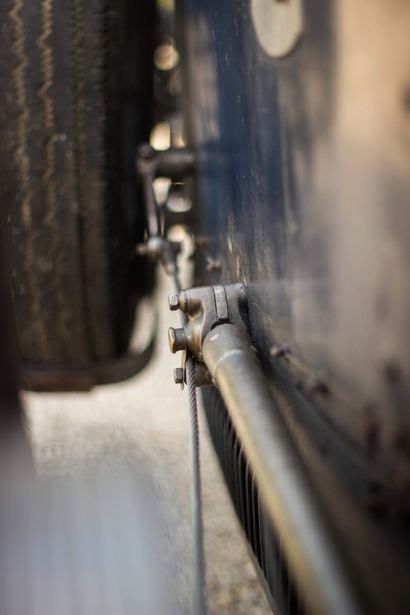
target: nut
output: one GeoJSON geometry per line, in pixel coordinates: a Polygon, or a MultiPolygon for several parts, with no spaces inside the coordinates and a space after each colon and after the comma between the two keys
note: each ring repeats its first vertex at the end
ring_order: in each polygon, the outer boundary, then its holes
{"type": "Polygon", "coordinates": [[[185,380],[185,371],[182,367],[178,367],[173,370],[174,380],[175,384],[184,384],[185,380]]]}
{"type": "Polygon", "coordinates": [[[148,143],[144,143],[138,148],[137,159],[137,170],[141,175],[154,174],[158,163],[157,158],[157,153],[148,143]]]}

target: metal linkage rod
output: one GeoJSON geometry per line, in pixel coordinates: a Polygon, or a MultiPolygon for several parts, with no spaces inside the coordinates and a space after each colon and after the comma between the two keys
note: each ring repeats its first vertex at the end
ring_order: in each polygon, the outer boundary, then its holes
{"type": "Polygon", "coordinates": [[[272,397],[250,339],[246,332],[238,326],[230,324],[221,324],[208,333],[202,346],[202,357],[213,379],[221,394],[255,476],[263,502],[275,528],[280,536],[283,549],[300,591],[312,613],[324,615],[355,615],[361,612],[357,605],[350,580],[335,550],[335,546],[323,520],[322,514],[280,413],[272,397]]]}

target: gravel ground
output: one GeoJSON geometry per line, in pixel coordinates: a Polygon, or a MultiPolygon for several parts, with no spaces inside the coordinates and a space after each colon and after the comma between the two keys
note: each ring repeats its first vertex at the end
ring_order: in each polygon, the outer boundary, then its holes
{"type": "MultiPolygon", "coordinates": [[[[173,562],[178,608],[178,612],[192,614],[192,549],[190,511],[189,421],[186,391],[182,391],[172,383],[172,369],[179,361],[169,353],[166,335],[168,324],[178,324],[178,316],[166,309],[167,295],[172,289],[169,281],[161,277],[159,303],[163,310],[160,316],[158,343],[154,359],[144,372],[125,383],[97,388],[87,394],[25,394],[28,420],[37,466],[40,473],[78,475],[95,466],[121,460],[142,473],[155,493],[167,525],[167,553],[173,562]]],[[[209,612],[215,615],[267,615],[270,611],[249,558],[246,544],[233,511],[205,425],[202,420],[201,445],[206,562],[207,572],[207,596],[209,612]]]]}

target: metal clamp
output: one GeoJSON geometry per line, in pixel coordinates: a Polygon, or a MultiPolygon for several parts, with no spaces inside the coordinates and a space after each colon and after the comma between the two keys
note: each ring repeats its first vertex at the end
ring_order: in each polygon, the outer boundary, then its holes
{"type": "MultiPolygon", "coordinates": [[[[204,339],[215,326],[225,323],[235,324],[246,331],[248,327],[248,318],[246,288],[244,284],[239,283],[225,286],[220,285],[194,288],[169,295],[169,307],[172,311],[181,310],[186,316],[186,322],[182,328],[169,328],[168,335],[170,349],[173,354],[179,351],[189,352],[196,359],[195,376],[196,387],[212,383],[205,365],[202,362],[202,347],[204,339]]],[[[176,383],[182,384],[187,381],[183,366],[175,370],[174,377],[176,383]]]]}

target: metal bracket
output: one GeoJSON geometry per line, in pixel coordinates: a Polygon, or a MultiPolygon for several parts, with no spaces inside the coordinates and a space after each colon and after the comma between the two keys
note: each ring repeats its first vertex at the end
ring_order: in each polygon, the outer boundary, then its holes
{"type": "Polygon", "coordinates": [[[146,218],[147,238],[145,243],[136,245],[137,254],[145,256],[154,261],[161,261],[167,273],[172,274],[176,269],[176,257],[180,249],[180,243],[170,241],[164,236],[160,210],[155,195],[153,184],[155,178],[160,176],[169,178],[173,181],[180,181],[193,173],[194,167],[194,157],[192,152],[185,148],[178,148],[159,151],[151,147],[147,142],[139,146],[137,157],[137,171],[142,183],[146,218]]]}
{"type": "MultiPolygon", "coordinates": [[[[248,317],[246,288],[243,283],[236,284],[200,287],[182,291],[177,294],[170,294],[169,299],[169,306],[172,311],[181,310],[186,316],[186,322],[182,328],[169,328],[168,336],[170,349],[173,354],[179,351],[189,352],[196,359],[197,365],[195,369],[195,381],[196,387],[212,383],[205,366],[202,362],[202,347],[204,339],[211,330],[219,324],[228,323],[235,324],[246,331],[248,327],[248,317]]],[[[183,384],[186,380],[186,375],[182,366],[173,372],[176,383],[183,384]]]]}

